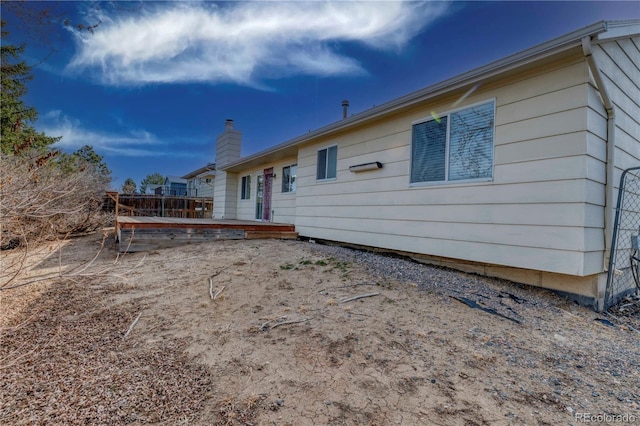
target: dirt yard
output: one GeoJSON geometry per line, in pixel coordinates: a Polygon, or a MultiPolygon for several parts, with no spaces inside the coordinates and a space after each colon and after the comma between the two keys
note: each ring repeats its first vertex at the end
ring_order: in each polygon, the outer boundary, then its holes
{"type": "MultiPolygon", "coordinates": [[[[29,277],[62,269],[71,277],[55,284],[45,281],[1,293],[0,424],[112,424],[315,425],[535,425],[579,424],[588,415],[640,424],[640,337],[638,316],[623,320],[598,314],[542,290],[418,264],[410,261],[306,242],[266,240],[220,241],[119,257],[110,241],[87,269],[77,268],[91,259],[100,248],[100,235],[75,239],[63,248],[61,257],[51,246],[51,254],[29,268],[29,277]],[[467,302],[476,302],[483,310],[470,307],[467,302]]],[[[3,263],[10,264],[12,255],[2,252],[3,263]]]]}

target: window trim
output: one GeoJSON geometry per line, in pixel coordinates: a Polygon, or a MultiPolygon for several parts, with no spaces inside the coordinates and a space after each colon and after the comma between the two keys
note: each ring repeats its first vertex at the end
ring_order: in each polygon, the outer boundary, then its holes
{"type": "MultiPolygon", "coordinates": [[[[413,169],[413,132],[414,126],[420,124],[436,120],[435,112],[432,112],[432,115],[415,120],[411,122],[411,136],[409,166],[409,187],[417,187],[464,184],[470,183],[493,182],[495,173],[495,158],[496,114],[497,107],[496,102],[496,97],[491,98],[446,111],[438,115],[438,118],[446,116],[449,123],[451,122],[449,116],[454,113],[482,105],[493,103],[493,135],[491,150],[492,160],[490,177],[484,177],[468,179],[433,181],[411,182],[411,177],[413,169]]],[[[449,155],[450,143],[450,124],[448,123],[446,132],[445,159],[445,176],[448,177],[449,173],[449,163],[450,159],[449,155]]]]}
{"type": "Polygon", "coordinates": [[[250,174],[241,177],[241,195],[240,199],[243,200],[250,200],[251,190],[251,176],[250,174]],[[245,184],[246,181],[246,186],[245,184]]]}
{"type": "Polygon", "coordinates": [[[285,193],[287,194],[291,193],[295,193],[297,188],[297,163],[296,163],[288,165],[282,167],[282,176],[281,189],[281,193],[285,193]],[[292,167],[296,167],[296,173],[295,178],[296,186],[294,189],[290,190],[284,190],[285,183],[287,183],[287,188],[291,188],[291,169],[292,167]],[[285,180],[285,169],[289,168],[289,181],[288,184],[285,180]]]}
{"type": "Polygon", "coordinates": [[[316,182],[321,182],[334,181],[337,179],[337,175],[338,169],[337,171],[338,155],[338,144],[334,144],[326,146],[317,149],[316,154],[316,182]],[[319,152],[325,150],[327,153],[327,159],[325,165],[325,175],[328,174],[328,157],[329,149],[335,147],[336,149],[336,176],[330,178],[324,177],[326,178],[318,178],[318,170],[319,152]]]}

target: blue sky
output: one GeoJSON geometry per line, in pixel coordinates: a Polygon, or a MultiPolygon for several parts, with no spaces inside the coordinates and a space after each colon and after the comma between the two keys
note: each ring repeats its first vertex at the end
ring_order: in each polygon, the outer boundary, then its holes
{"type": "Polygon", "coordinates": [[[330,3],[315,1],[283,2],[104,2],[44,2],[39,7],[57,7],[72,23],[99,24],[92,33],[54,24],[55,34],[35,38],[12,20],[12,11],[3,9],[2,18],[8,21],[12,44],[27,42],[26,60],[35,66],[25,101],[41,113],[35,127],[52,136],[64,136],[58,145],[69,152],[86,144],[93,145],[113,172],[113,188],[119,188],[128,176],[138,183],[149,173],[182,176],[215,160],[215,140],[228,117],[234,119],[236,128],[243,132],[242,155],[249,155],[342,118],[341,100],[350,99],[349,113],[356,113],[603,19],[640,19],[640,2],[567,1],[563,2],[409,2],[391,1],[330,3]]]}

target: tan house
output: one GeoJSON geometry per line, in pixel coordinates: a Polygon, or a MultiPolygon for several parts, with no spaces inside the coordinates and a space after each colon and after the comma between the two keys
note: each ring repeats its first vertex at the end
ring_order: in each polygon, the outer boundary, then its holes
{"type": "Polygon", "coordinates": [[[197,197],[204,197],[213,198],[214,194],[215,168],[215,163],[208,163],[208,164],[183,176],[182,179],[186,180],[186,190],[188,196],[197,197]]]}
{"type": "Polygon", "coordinates": [[[640,21],[597,23],[328,125],[248,157],[240,158],[240,133],[229,119],[217,142],[214,218],[262,220],[293,224],[300,236],[411,253],[429,262],[557,290],[595,307],[602,306],[618,181],[622,170],[640,164],[640,21]]]}

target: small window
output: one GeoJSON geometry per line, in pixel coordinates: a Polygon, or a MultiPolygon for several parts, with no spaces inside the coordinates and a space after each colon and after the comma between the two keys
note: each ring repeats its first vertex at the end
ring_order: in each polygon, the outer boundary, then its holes
{"type": "Polygon", "coordinates": [[[207,183],[211,183],[212,178],[211,180],[211,178],[206,178],[205,181],[207,183]]]}
{"type": "Polygon", "coordinates": [[[242,177],[241,198],[241,199],[246,200],[250,199],[250,185],[251,177],[252,176],[248,175],[242,177]]]}
{"type": "Polygon", "coordinates": [[[319,150],[318,149],[317,169],[317,180],[336,179],[337,163],[337,146],[332,146],[330,147],[319,150]]]}
{"type": "Polygon", "coordinates": [[[289,166],[283,168],[282,179],[282,193],[291,192],[296,192],[296,185],[297,165],[293,165],[289,166]]]}
{"type": "Polygon", "coordinates": [[[439,117],[413,125],[412,140],[411,175],[411,183],[436,182],[446,182],[468,180],[490,180],[493,175],[494,106],[494,101],[445,114],[439,117]]]}

